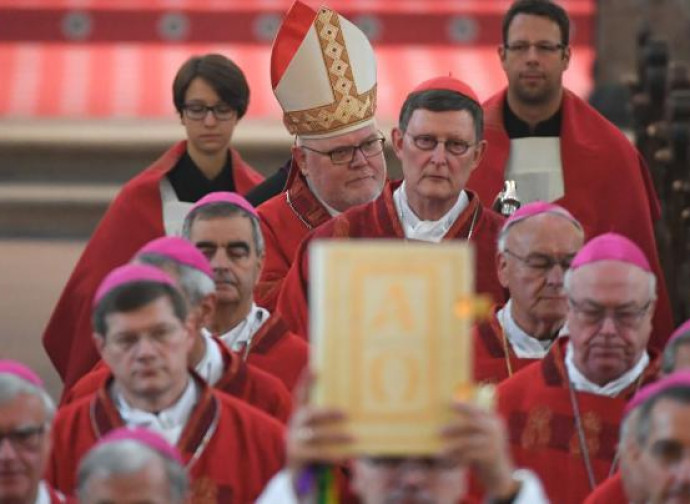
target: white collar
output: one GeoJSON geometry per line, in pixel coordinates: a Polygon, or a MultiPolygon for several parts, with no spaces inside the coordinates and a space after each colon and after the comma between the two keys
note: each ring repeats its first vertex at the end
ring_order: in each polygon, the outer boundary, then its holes
{"type": "Polygon", "coordinates": [[[314,188],[311,183],[309,178],[305,177],[308,186],[312,193],[317,199],[325,208],[332,217],[334,217],[342,213],[329,205],[322,199],[318,193],[314,188]]]}
{"type": "Polygon", "coordinates": [[[248,315],[234,327],[219,337],[228,348],[235,352],[243,352],[251,345],[251,341],[254,335],[267,320],[270,316],[270,312],[264,308],[260,307],[253,303],[248,315]]]}
{"type": "Polygon", "coordinates": [[[205,349],[203,357],[195,367],[195,370],[208,384],[213,385],[221,378],[225,369],[225,364],[219,347],[217,342],[208,331],[202,328],[201,336],[204,340],[205,349]]]}
{"type": "Polygon", "coordinates": [[[48,490],[47,485],[44,481],[40,481],[38,487],[36,498],[33,504],[50,504],[50,495],[48,490]]]}
{"type": "Polygon", "coordinates": [[[128,404],[121,392],[114,388],[114,398],[115,405],[126,425],[148,428],[164,436],[169,443],[175,445],[191,414],[198,400],[199,391],[193,379],[189,375],[187,385],[181,397],[172,405],[156,414],[135,408],[128,404]]]}
{"type": "Polygon", "coordinates": [[[569,378],[576,390],[611,397],[615,397],[637,380],[649,363],[649,356],[646,351],[632,368],[616,379],[609,382],[603,386],[594,383],[584,376],[576,366],[573,359],[573,349],[572,342],[568,342],[566,349],[565,364],[569,378]]]}
{"type": "Polygon", "coordinates": [[[446,214],[436,221],[420,220],[410,207],[405,189],[406,185],[404,180],[401,185],[393,192],[393,200],[405,234],[406,238],[438,243],[441,241],[460,215],[469,206],[469,198],[464,190],[461,191],[454,205],[446,214]]]}
{"type": "MultiPolygon", "coordinates": [[[[505,335],[518,358],[524,358],[539,359],[544,357],[548,352],[554,340],[541,340],[530,335],[521,328],[514,319],[512,315],[512,300],[509,300],[502,309],[497,312],[496,317],[503,330],[505,335]]],[[[559,332],[558,337],[563,336],[563,327],[559,332]]]]}

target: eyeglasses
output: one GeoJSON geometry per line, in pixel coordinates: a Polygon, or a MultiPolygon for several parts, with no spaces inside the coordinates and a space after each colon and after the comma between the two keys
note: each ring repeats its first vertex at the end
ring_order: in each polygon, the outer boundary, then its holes
{"type": "Polygon", "coordinates": [[[381,137],[377,137],[365,141],[360,144],[356,145],[339,147],[329,151],[322,151],[303,145],[299,147],[325,156],[329,156],[333,164],[347,164],[353,161],[357,149],[367,158],[380,154],[383,150],[383,146],[385,142],[385,138],[381,137]]]}
{"type": "Polygon", "coordinates": [[[0,432],[0,445],[1,447],[4,440],[8,440],[13,447],[18,450],[22,450],[33,451],[38,449],[43,435],[46,429],[45,423],[40,425],[30,425],[21,427],[8,432],[0,432]]]}
{"type": "Polygon", "coordinates": [[[531,47],[534,47],[538,55],[552,55],[565,48],[565,44],[557,44],[549,42],[541,42],[531,43],[524,41],[520,41],[510,44],[505,44],[503,48],[517,55],[523,55],[528,53],[531,47]]]}
{"type": "Polygon", "coordinates": [[[610,317],[618,329],[636,329],[651,306],[653,301],[651,299],[641,307],[613,308],[608,308],[594,303],[586,302],[578,302],[569,297],[569,303],[575,316],[580,323],[599,328],[606,318],[610,317]]]}
{"type": "Polygon", "coordinates": [[[552,256],[544,254],[535,253],[531,254],[526,257],[523,257],[514,253],[508,249],[505,249],[505,253],[519,260],[529,268],[544,274],[549,271],[558,264],[562,270],[567,270],[570,266],[576,254],[569,254],[561,256],[552,256]]]}
{"type": "Polygon", "coordinates": [[[434,136],[425,134],[419,135],[413,135],[407,132],[405,132],[412,140],[413,144],[419,149],[423,151],[431,151],[435,150],[438,144],[443,144],[446,151],[453,155],[459,156],[463,155],[473,146],[478,145],[475,143],[469,143],[462,140],[452,139],[440,140],[434,136]]]}
{"type": "Polygon", "coordinates": [[[184,105],[184,111],[187,118],[191,120],[204,120],[209,112],[211,111],[216,120],[224,121],[232,119],[236,114],[236,110],[228,104],[221,103],[211,106],[199,103],[190,103],[184,105]]]}

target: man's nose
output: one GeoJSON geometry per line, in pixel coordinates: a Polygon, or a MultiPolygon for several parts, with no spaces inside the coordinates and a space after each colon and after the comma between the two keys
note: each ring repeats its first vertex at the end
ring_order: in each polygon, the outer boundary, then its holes
{"type": "Polygon", "coordinates": [[[14,447],[7,436],[0,439],[0,460],[5,460],[16,457],[16,451],[14,447]]]}
{"type": "Polygon", "coordinates": [[[432,161],[436,164],[445,164],[447,161],[447,156],[446,147],[444,142],[438,142],[432,152],[432,161]]]}
{"type": "Polygon", "coordinates": [[[616,326],[614,316],[612,313],[606,312],[603,317],[600,328],[599,332],[607,334],[612,334],[616,333],[616,326]]]}
{"type": "Polygon", "coordinates": [[[210,262],[213,269],[217,269],[226,270],[229,266],[231,262],[227,254],[226,250],[222,247],[218,247],[210,262]]]}
{"type": "Polygon", "coordinates": [[[556,285],[562,285],[565,273],[565,270],[561,264],[557,263],[547,271],[547,280],[549,284],[556,285]]]}
{"type": "Polygon", "coordinates": [[[214,110],[207,110],[203,120],[205,126],[212,126],[216,124],[217,120],[213,111],[214,110]]]}

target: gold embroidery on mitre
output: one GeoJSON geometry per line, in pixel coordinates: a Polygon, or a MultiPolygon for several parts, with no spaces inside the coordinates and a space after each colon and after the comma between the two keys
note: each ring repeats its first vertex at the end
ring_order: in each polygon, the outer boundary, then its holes
{"type": "Polygon", "coordinates": [[[535,408],[530,411],[525,428],[522,433],[521,440],[522,447],[526,449],[537,449],[546,447],[550,441],[551,435],[551,429],[550,424],[552,416],[551,410],[545,406],[541,406],[535,408]]]}
{"type": "Polygon", "coordinates": [[[203,476],[192,482],[191,489],[192,501],[196,504],[215,504],[218,502],[217,497],[217,487],[214,481],[207,477],[203,476]]]}
{"type": "MultiPolygon", "coordinates": [[[[601,447],[600,440],[600,436],[602,429],[602,422],[600,418],[596,413],[589,411],[582,416],[582,426],[585,436],[588,451],[590,457],[595,457],[598,453],[601,447]]],[[[582,452],[580,444],[578,432],[576,430],[570,440],[569,446],[571,454],[581,456],[582,452]]]]}
{"type": "Polygon", "coordinates": [[[369,90],[361,94],[357,94],[349,56],[344,40],[338,14],[328,8],[320,8],[315,23],[315,27],[334,98],[334,102],[330,104],[305,110],[285,112],[285,123],[290,133],[295,134],[324,133],[338,130],[366,120],[373,116],[376,108],[376,84],[369,90]]]}

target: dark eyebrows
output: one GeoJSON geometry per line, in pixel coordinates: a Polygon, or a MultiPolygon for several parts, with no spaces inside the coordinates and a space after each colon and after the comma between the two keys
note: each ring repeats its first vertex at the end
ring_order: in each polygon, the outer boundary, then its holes
{"type": "Polygon", "coordinates": [[[251,251],[249,242],[239,240],[229,242],[225,245],[210,241],[200,241],[195,243],[196,248],[215,249],[222,247],[228,249],[241,249],[247,252],[251,251]]]}

